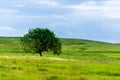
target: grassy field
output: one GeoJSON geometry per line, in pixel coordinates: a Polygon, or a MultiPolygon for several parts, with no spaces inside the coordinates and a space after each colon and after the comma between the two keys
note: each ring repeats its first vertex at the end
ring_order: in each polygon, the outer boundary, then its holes
{"type": "Polygon", "coordinates": [[[19,38],[4,37],[0,37],[0,80],[120,80],[120,44],[115,44],[102,42],[86,40],[76,39],[61,39],[62,45],[62,54],[59,56],[53,55],[50,53],[43,52],[43,57],[39,57],[39,55],[38,54],[26,53],[22,50],[21,45],[19,41],[19,38]]]}

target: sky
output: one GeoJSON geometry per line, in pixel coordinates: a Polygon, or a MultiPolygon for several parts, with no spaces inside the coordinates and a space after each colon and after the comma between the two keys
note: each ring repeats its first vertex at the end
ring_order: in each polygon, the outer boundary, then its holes
{"type": "Polygon", "coordinates": [[[28,31],[29,29],[38,28],[47,28],[54,32],[56,35],[57,36],[61,38],[72,38],[85,39],[94,40],[103,41],[107,42],[120,43],[120,0],[0,0],[0,36],[21,36],[25,35],[28,31]]]}

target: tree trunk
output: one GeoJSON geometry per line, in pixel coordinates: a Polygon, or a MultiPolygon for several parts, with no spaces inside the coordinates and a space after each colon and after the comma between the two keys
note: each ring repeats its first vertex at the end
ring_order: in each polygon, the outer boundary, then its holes
{"type": "Polygon", "coordinates": [[[42,57],[42,52],[38,53],[40,54],[40,57],[42,57]]]}

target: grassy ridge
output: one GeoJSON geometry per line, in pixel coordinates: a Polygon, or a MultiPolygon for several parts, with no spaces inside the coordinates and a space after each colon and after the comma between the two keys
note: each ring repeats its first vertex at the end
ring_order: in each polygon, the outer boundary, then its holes
{"type": "Polygon", "coordinates": [[[115,44],[102,42],[88,40],[76,39],[61,39],[62,45],[62,54],[59,56],[51,55],[53,54],[44,52],[43,56],[45,57],[41,58],[36,54],[26,53],[22,50],[20,42],[19,43],[20,38],[10,37],[1,37],[0,40],[0,79],[3,80],[120,80],[120,66],[120,46],[119,44],[115,44]]]}
{"type": "Polygon", "coordinates": [[[13,51],[13,53],[17,52],[21,52],[22,50],[20,42],[20,38],[10,37],[0,37],[0,52],[3,52],[0,54],[8,53],[12,53],[13,51]]]}
{"type": "Polygon", "coordinates": [[[85,60],[89,60],[102,61],[104,62],[108,60],[108,61],[119,60],[120,60],[120,45],[116,44],[109,43],[103,42],[94,41],[88,40],[72,39],[61,39],[61,40],[63,43],[63,54],[61,56],[65,58],[65,57],[68,58],[76,59],[85,60]]]}
{"type": "MultiPolygon", "coordinates": [[[[119,61],[120,59],[120,46],[119,44],[115,44],[103,42],[93,41],[89,40],[75,39],[61,39],[62,45],[62,54],[58,57],[63,58],[72,59],[84,60],[101,61],[103,62],[108,61],[119,61]]],[[[27,55],[34,56],[38,56],[40,55],[35,55],[30,53],[26,53],[24,52],[20,43],[20,38],[18,37],[19,38],[13,37],[0,37],[0,55],[7,55],[11,56],[16,55],[24,55],[29,56],[27,55]]],[[[43,56],[47,56],[50,57],[48,56],[57,57],[59,56],[52,55],[51,53],[46,53],[46,51],[43,55],[43,56]]]]}
{"type": "MultiPolygon", "coordinates": [[[[61,58],[65,58],[82,60],[87,60],[104,61],[102,62],[109,60],[107,61],[111,61],[120,60],[120,46],[119,44],[115,44],[102,42],[87,40],[77,39],[61,39],[62,45],[62,53],[59,57],[61,58]]],[[[20,43],[20,38],[18,37],[19,38],[13,37],[0,37],[0,55],[7,55],[11,56],[16,55],[25,55],[27,56],[30,55],[32,56],[35,54],[27,53],[24,52],[20,43]]],[[[52,55],[51,53],[46,53],[46,51],[43,55],[43,56],[47,56],[50,57],[48,56],[57,57],[59,56],[52,55]]],[[[34,55],[36,56],[38,56],[38,55],[34,55]]]]}

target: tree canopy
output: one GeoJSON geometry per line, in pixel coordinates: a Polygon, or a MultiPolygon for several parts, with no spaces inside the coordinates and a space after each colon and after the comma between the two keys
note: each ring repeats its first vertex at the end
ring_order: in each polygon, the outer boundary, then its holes
{"type": "Polygon", "coordinates": [[[47,51],[52,51],[53,54],[55,54],[59,55],[61,52],[61,44],[60,39],[55,36],[54,32],[53,32],[46,28],[45,29],[43,28],[37,28],[33,29],[30,29],[27,34],[26,34],[21,38],[22,46],[23,44],[23,49],[28,52],[37,53],[41,54],[39,55],[42,56],[42,52],[46,51],[49,52],[47,51]]]}

